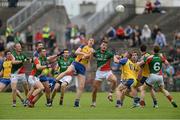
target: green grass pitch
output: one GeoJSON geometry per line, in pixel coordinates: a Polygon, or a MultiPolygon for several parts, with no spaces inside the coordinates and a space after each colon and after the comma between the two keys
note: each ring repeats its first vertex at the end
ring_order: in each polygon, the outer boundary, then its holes
{"type": "Polygon", "coordinates": [[[45,105],[45,95],[44,97],[43,95],[34,108],[26,108],[22,106],[19,100],[18,99],[17,107],[15,108],[11,107],[11,94],[9,93],[0,93],[0,119],[180,119],[180,92],[172,93],[173,96],[179,107],[177,108],[173,108],[166,98],[160,93],[157,93],[159,108],[153,108],[152,105],[152,101],[149,95],[150,94],[147,94],[146,99],[146,104],[147,104],[145,108],[131,108],[132,104],[132,100],[131,99],[126,97],[123,108],[115,108],[115,101],[110,103],[107,99],[107,93],[98,93],[97,103],[97,107],[95,108],[90,108],[91,98],[91,93],[84,93],[80,102],[80,107],[78,108],[74,108],[73,106],[73,102],[75,95],[75,93],[67,92],[65,95],[64,105],[63,106],[59,106],[59,95],[58,93],[53,104],[53,107],[49,108],[48,109],[45,105]]]}

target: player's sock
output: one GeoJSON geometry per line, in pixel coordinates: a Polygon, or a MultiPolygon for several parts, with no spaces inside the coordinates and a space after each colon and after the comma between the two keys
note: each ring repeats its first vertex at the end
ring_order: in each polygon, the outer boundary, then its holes
{"type": "Polygon", "coordinates": [[[173,107],[177,108],[178,107],[176,103],[173,101],[170,103],[174,106],[173,107]]]}
{"type": "Polygon", "coordinates": [[[120,107],[124,104],[120,101],[122,100],[117,100],[116,103],[116,107],[120,107]]]}
{"type": "Polygon", "coordinates": [[[79,103],[80,99],[75,99],[74,106],[75,107],[79,107],[79,103]]]}
{"type": "Polygon", "coordinates": [[[141,106],[139,105],[140,99],[139,97],[134,97],[133,99],[134,101],[132,109],[133,108],[141,106]]]}
{"type": "Polygon", "coordinates": [[[24,99],[22,99],[21,102],[24,103],[24,99]]]}
{"type": "Polygon", "coordinates": [[[154,106],[157,105],[157,100],[155,99],[153,99],[153,102],[154,106]]]}
{"type": "Polygon", "coordinates": [[[32,103],[33,100],[35,96],[31,95],[30,94],[29,98],[28,98],[30,103],[32,103]]]}
{"type": "Polygon", "coordinates": [[[16,107],[16,100],[13,100],[12,107],[16,107]]]}
{"type": "Polygon", "coordinates": [[[60,101],[59,104],[62,105],[63,105],[63,97],[60,97],[60,101]]]}
{"type": "Polygon", "coordinates": [[[140,100],[140,98],[138,97],[134,97],[133,99],[135,104],[138,104],[140,100]]]}
{"type": "Polygon", "coordinates": [[[48,97],[47,99],[46,107],[47,105],[47,107],[51,107],[52,105],[51,101],[48,97]]]}
{"type": "Polygon", "coordinates": [[[48,97],[47,100],[47,104],[51,103],[51,101],[48,97]]]}
{"type": "Polygon", "coordinates": [[[21,102],[25,107],[26,105],[26,100],[22,99],[21,102]]]}
{"type": "Polygon", "coordinates": [[[158,108],[157,100],[155,99],[153,99],[153,103],[154,105],[153,106],[154,108],[158,108]]]}
{"type": "Polygon", "coordinates": [[[146,101],[142,100],[141,99],[140,104],[143,108],[145,106],[145,102],[146,101]]]}

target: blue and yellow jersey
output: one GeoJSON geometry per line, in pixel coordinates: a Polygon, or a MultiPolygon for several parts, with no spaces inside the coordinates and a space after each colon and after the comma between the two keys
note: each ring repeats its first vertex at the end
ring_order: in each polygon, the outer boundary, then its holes
{"type": "Polygon", "coordinates": [[[3,72],[3,76],[1,77],[8,79],[10,78],[12,67],[12,61],[5,60],[3,63],[2,68],[3,72]]]}
{"type": "MultiPolygon", "coordinates": [[[[83,58],[83,55],[77,55],[77,58],[76,56],[75,61],[80,63],[84,65],[85,66],[89,63],[90,59],[90,57],[88,58],[83,58]]],[[[80,48],[81,48],[81,52],[88,54],[92,54],[93,50],[92,52],[92,48],[87,45],[81,45],[80,48]]]]}
{"type": "Polygon", "coordinates": [[[135,63],[134,62],[135,67],[135,71],[136,79],[139,80],[140,79],[139,76],[141,69],[139,65],[135,63]]]}
{"type": "MultiPolygon", "coordinates": [[[[148,77],[150,73],[149,69],[149,65],[146,63],[145,63],[142,69],[142,76],[144,77],[148,77]]],[[[151,54],[147,53],[143,55],[142,58],[143,59],[147,59],[150,55],[151,54]]]]}
{"type": "Polygon", "coordinates": [[[124,59],[121,59],[119,63],[121,64],[122,76],[121,74],[122,78],[123,79],[125,80],[132,79],[136,80],[137,77],[135,76],[137,76],[136,73],[136,65],[130,60],[126,58],[122,58],[124,59]]]}

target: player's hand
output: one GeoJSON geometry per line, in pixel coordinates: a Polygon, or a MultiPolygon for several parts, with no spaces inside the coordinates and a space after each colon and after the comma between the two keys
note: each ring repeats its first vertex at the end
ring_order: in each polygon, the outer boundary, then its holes
{"type": "Polygon", "coordinates": [[[65,52],[61,51],[57,54],[57,57],[61,56],[61,55],[65,52]]]}
{"type": "Polygon", "coordinates": [[[86,58],[86,59],[90,57],[91,54],[86,54],[85,53],[84,58],[86,58]]]}
{"type": "Polygon", "coordinates": [[[51,66],[52,65],[48,64],[47,63],[46,68],[51,68],[51,66]]]}

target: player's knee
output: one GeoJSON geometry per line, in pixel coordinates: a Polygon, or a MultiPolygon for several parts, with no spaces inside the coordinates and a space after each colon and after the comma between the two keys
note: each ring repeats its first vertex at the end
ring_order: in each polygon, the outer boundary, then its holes
{"type": "Polygon", "coordinates": [[[83,91],[84,87],[84,85],[79,85],[79,90],[83,91]]]}
{"type": "Polygon", "coordinates": [[[44,86],[44,90],[45,92],[49,92],[50,90],[50,89],[49,85],[44,85],[43,88],[44,86]]]}
{"type": "Polygon", "coordinates": [[[61,91],[64,90],[65,90],[66,86],[61,86],[61,91]]]}
{"type": "Polygon", "coordinates": [[[144,86],[140,87],[140,91],[143,92],[145,91],[143,87],[144,86]]]}
{"type": "Polygon", "coordinates": [[[109,79],[110,81],[114,83],[117,82],[117,79],[115,75],[111,75],[109,79]]]}
{"type": "Polygon", "coordinates": [[[14,88],[12,88],[12,92],[17,92],[17,90],[14,86],[14,88]]]}
{"type": "Polygon", "coordinates": [[[93,89],[96,90],[97,90],[99,86],[97,84],[93,84],[93,89]]]}
{"type": "Polygon", "coordinates": [[[61,87],[65,87],[69,84],[67,82],[63,82],[61,85],[61,87]]]}
{"type": "Polygon", "coordinates": [[[113,81],[116,82],[117,82],[117,78],[114,74],[113,76],[113,81]]]}
{"type": "Polygon", "coordinates": [[[58,91],[58,87],[56,87],[52,90],[56,92],[58,91]]]}

